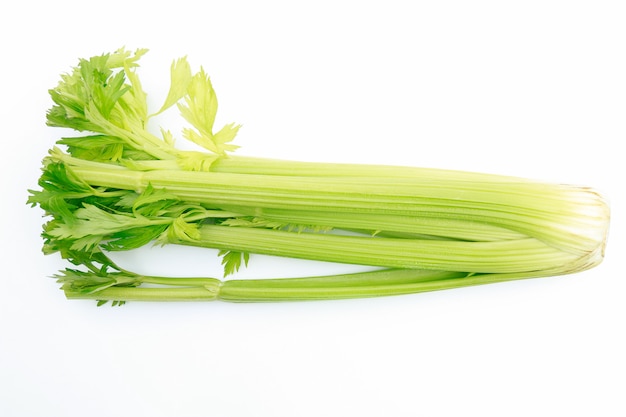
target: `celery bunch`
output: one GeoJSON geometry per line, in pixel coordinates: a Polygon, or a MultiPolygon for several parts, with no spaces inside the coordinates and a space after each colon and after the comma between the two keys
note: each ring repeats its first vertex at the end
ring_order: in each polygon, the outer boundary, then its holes
{"type": "Polygon", "coordinates": [[[163,105],[151,114],[137,71],[139,59],[147,50],[119,51],[82,60],[49,92],[54,104],[47,114],[47,124],[86,133],[60,139],[44,160],[38,190],[30,190],[29,203],[44,210],[48,220],[43,229],[44,253],[58,253],[74,265],[56,275],[68,298],[84,298],[121,303],[130,300],[196,300],[265,301],[345,298],[402,294],[577,272],[593,267],[602,260],[609,221],[609,206],[594,189],[485,174],[404,167],[294,162],[235,156],[233,140],[241,126],[230,124],[214,129],[218,103],[210,79],[203,69],[194,74],[184,57],[171,64],[171,87],[163,105]],[[379,271],[322,277],[247,280],[204,278],[149,277],[130,272],[112,262],[106,252],[134,249],[150,243],[190,245],[218,249],[226,277],[247,264],[251,253],[374,266],[379,271]],[[181,132],[184,139],[194,143],[198,150],[184,150],[175,146],[175,134],[163,128],[158,135],[146,129],[150,118],[175,106],[189,126],[181,132]]]}

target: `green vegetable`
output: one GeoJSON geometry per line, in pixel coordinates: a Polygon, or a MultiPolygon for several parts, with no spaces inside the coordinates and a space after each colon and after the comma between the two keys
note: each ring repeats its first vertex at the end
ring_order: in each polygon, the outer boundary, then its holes
{"type": "Polygon", "coordinates": [[[79,268],[65,270],[57,276],[68,298],[89,298],[120,303],[130,300],[199,300],[262,301],[349,298],[411,293],[520,279],[572,273],[591,268],[602,261],[609,221],[609,209],[603,198],[594,189],[485,174],[405,167],[292,162],[230,155],[238,147],[232,143],[240,127],[233,123],[214,129],[218,103],[210,79],[202,69],[193,75],[185,58],[174,61],[171,68],[171,87],[163,105],[151,115],[137,72],[138,60],[147,51],[119,51],[83,60],[49,92],[54,103],[47,115],[48,125],[87,133],[59,139],[44,161],[38,190],[30,190],[29,204],[41,207],[49,218],[43,229],[44,253],[58,253],[79,268]],[[248,264],[250,253],[374,266],[380,271],[311,278],[240,280],[231,279],[147,277],[130,272],[113,263],[105,252],[134,249],[150,243],[190,245],[218,249],[226,277],[248,264]],[[162,128],[159,136],[148,130],[148,119],[175,106],[189,125],[181,134],[200,150],[183,150],[175,146],[174,134],[162,128]]]}

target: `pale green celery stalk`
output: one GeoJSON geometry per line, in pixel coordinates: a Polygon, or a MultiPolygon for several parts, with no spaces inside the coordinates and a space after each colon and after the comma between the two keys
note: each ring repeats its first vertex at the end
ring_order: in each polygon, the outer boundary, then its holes
{"type": "Polygon", "coordinates": [[[381,238],[366,236],[349,236],[326,233],[297,233],[279,230],[211,225],[200,225],[199,230],[199,238],[195,240],[179,240],[171,239],[170,243],[286,257],[394,268],[430,269],[447,271],[493,273],[519,273],[536,271],[560,267],[565,268],[583,258],[592,256],[595,262],[598,254],[575,255],[553,248],[534,238],[489,242],[444,241],[391,238],[381,238]]]}
{"type": "Polygon", "coordinates": [[[247,208],[239,206],[236,211],[241,215],[249,215],[281,223],[288,223],[304,225],[315,225],[323,227],[334,227],[362,233],[383,234],[395,233],[412,237],[419,235],[425,238],[433,238],[475,241],[511,240],[525,238],[524,234],[489,224],[451,218],[414,216],[389,214],[381,216],[376,214],[362,213],[327,212],[302,210],[289,210],[258,208],[247,208]],[[372,226],[377,226],[378,230],[372,231],[372,226]]]}
{"type": "Polygon", "coordinates": [[[543,277],[567,273],[567,271],[547,270],[521,274],[469,274],[457,272],[418,270],[392,269],[377,271],[303,278],[257,279],[219,281],[211,278],[201,279],[202,283],[187,282],[182,278],[170,278],[142,277],[145,281],[157,282],[164,287],[112,287],[95,292],[87,293],[75,290],[68,286],[63,288],[68,299],[86,299],[116,301],[209,301],[218,300],[234,302],[270,302],[344,299],[401,295],[496,283],[522,279],[543,277]]]}
{"type": "Polygon", "coordinates": [[[172,301],[221,300],[241,302],[268,301],[284,301],[355,298],[365,296],[380,296],[402,294],[412,292],[426,283],[465,277],[468,274],[455,272],[408,270],[381,270],[377,271],[301,278],[261,279],[249,280],[232,280],[222,281],[211,278],[182,278],[137,276],[136,280],[144,283],[161,285],[157,287],[113,287],[91,292],[86,292],[75,289],[70,285],[62,286],[67,297],[73,299],[89,299],[119,301],[172,301]]]}
{"type": "Polygon", "coordinates": [[[103,301],[186,301],[212,301],[217,299],[217,290],[219,290],[219,282],[213,286],[183,287],[152,288],[150,287],[112,287],[93,293],[84,293],[68,288],[63,288],[66,298],[71,299],[87,299],[103,301]]]}
{"type": "Polygon", "coordinates": [[[86,292],[75,289],[70,285],[62,286],[68,299],[88,299],[118,301],[175,301],[220,300],[240,302],[320,300],[396,295],[410,293],[429,282],[455,279],[465,277],[466,273],[439,271],[431,271],[391,269],[357,273],[299,278],[236,280],[221,281],[213,278],[181,278],[137,276],[137,280],[145,283],[162,285],[158,287],[111,287],[98,291],[86,292]]]}
{"type": "MultiPolygon", "coordinates": [[[[530,183],[535,182],[530,179],[501,175],[464,171],[418,167],[345,163],[310,162],[241,156],[237,155],[225,155],[218,158],[212,163],[210,171],[224,173],[262,175],[291,176],[296,172],[298,176],[309,177],[347,177],[370,178],[404,178],[408,179],[427,178],[434,180],[461,181],[476,181],[530,183]]],[[[138,161],[127,161],[134,168],[140,170],[183,170],[175,160],[138,161]]]]}
{"type": "MultiPolygon", "coordinates": [[[[226,281],[219,291],[217,298],[224,301],[239,302],[258,302],[303,301],[378,297],[383,296],[403,295],[482,285],[524,279],[544,277],[558,274],[552,274],[541,271],[523,274],[481,274],[473,275],[445,272],[434,272],[415,271],[414,279],[397,280],[389,283],[384,279],[377,280],[373,279],[369,285],[341,285],[325,284],[324,280],[329,277],[319,277],[317,282],[308,282],[306,278],[263,280],[240,280],[226,281]]],[[[397,270],[402,274],[406,274],[409,279],[411,271],[403,270],[397,270]]]]}
{"type": "MultiPolygon", "coordinates": [[[[126,169],[109,169],[107,164],[85,164],[71,157],[62,158],[79,177],[92,185],[134,190],[140,192],[150,184],[156,188],[163,188],[185,200],[227,208],[236,211],[256,209],[261,216],[264,209],[293,210],[301,216],[303,211],[334,213],[394,215],[459,220],[504,228],[537,238],[555,247],[581,256],[597,249],[604,241],[608,224],[608,207],[599,195],[591,189],[531,182],[471,181],[389,178],[352,178],[283,176],[181,171],[174,170],[137,171],[126,169]]],[[[328,223],[336,227],[342,227],[341,219],[337,218],[328,223]]],[[[381,228],[376,222],[366,229],[377,231],[381,228]]]]}

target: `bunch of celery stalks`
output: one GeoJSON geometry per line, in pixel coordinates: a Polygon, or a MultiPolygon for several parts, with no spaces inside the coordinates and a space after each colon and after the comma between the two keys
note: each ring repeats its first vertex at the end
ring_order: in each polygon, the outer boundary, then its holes
{"type": "Polygon", "coordinates": [[[98,304],[137,301],[225,300],[240,302],[335,299],[407,294],[528,278],[576,273],[599,264],[603,257],[609,221],[609,208],[603,197],[590,188],[485,174],[409,167],[295,162],[230,155],[237,147],[232,142],[240,126],[232,124],[214,130],[217,101],[211,82],[204,70],[193,73],[186,58],[175,60],[170,68],[171,85],[163,106],[151,114],[137,73],[138,61],[147,50],[122,50],[81,60],[49,93],[54,103],[47,114],[47,125],[83,132],[59,140],[44,159],[38,190],[30,190],[29,204],[42,208],[47,219],[42,231],[44,254],[58,253],[73,265],[55,275],[69,299],[98,299],[98,304]],[[111,251],[130,250],[152,243],[186,245],[216,249],[224,266],[224,278],[146,276],[130,271],[110,260],[111,251]],[[371,271],[337,275],[289,278],[243,279],[225,278],[248,263],[250,253],[369,266],[371,271]],[[175,106],[188,124],[181,137],[194,143],[195,150],[176,148],[173,132],[163,129],[155,134],[147,129],[149,119],[175,106]]]}

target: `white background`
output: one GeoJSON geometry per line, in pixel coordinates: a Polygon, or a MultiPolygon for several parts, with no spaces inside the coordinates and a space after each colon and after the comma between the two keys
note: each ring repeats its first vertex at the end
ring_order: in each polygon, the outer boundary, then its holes
{"type": "MultiPolygon", "coordinates": [[[[441,1],[189,2],[54,1],[48,2],[5,2],[0,7],[2,168],[0,315],[0,416],[227,416],[626,416],[625,294],[624,151],[626,96],[626,14],[621,1],[441,1]],[[66,301],[50,276],[64,265],[57,257],[40,254],[41,211],[26,207],[27,189],[36,187],[41,159],[62,132],[45,126],[44,113],[51,104],[47,92],[78,59],[123,47],[150,47],[140,73],[155,108],[166,92],[170,60],[186,54],[196,70],[201,64],[211,75],[221,104],[218,121],[243,123],[238,141],[242,154],[301,160],[383,163],[471,170],[590,185],[602,190],[611,200],[613,219],[605,262],[594,270],[574,275],[383,299],[281,304],[178,303],[154,304],[131,303],[121,308],[97,307],[91,301],[66,301]]],[[[171,248],[128,255],[127,261],[138,267],[165,273],[219,275],[219,264],[212,251],[171,248]]],[[[345,269],[337,266],[254,257],[246,276],[284,276],[345,269]]]]}

